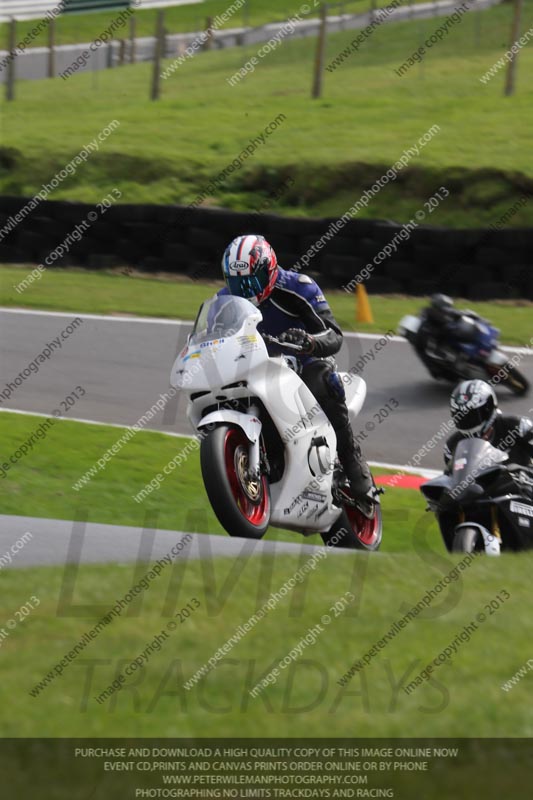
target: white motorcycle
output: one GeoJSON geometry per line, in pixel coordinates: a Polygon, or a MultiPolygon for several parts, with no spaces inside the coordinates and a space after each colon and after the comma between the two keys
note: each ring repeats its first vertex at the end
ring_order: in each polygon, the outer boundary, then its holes
{"type": "MultiPolygon", "coordinates": [[[[264,535],[269,525],[310,535],[320,533],[325,543],[352,549],[378,550],[382,537],[382,518],[377,489],[374,517],[370,520],[360,512],[352,499],[349,485],[336,456],[336,435],[328,419],[311,392],[298,375],[297,358],[285,355],[270,358],[264,339],[277,343],[274,337],[262,337],[257,328],[262,318],[261,311],[246,299],[223,294],[207,300],[201,307],[186,346],[178,356],[171,372],[171,385],[188,394],[187,417],[201,440],[200,454],[202,474],[208,497],[219,521],[230,535],[258,539],[264,535]]],[[[352,424],[361,409],[366,395],[366,382],[356,376],[341,373],[352,424]]]]}

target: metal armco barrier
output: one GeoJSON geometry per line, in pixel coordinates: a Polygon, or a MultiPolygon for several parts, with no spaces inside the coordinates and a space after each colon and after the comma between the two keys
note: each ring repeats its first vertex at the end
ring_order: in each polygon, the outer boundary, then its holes
{"type": "MultiPolygon", "coordinates": [[[[60,0],[3,0],[0,6],[0,22],[4,22],[13,17],[17,19],[39,19],[44,17],[47,11],[51,11],[60,4],[60,0]]],[[[107,0],[70,0],[71,10],[87,11],[91,5],[94,11],[105,11],[107,6],[110,10],[127,7],[128,1],[115,0],[115,2],[107,2],[107,0]],[[80,9],[74,9],[75,5],[80,5],[80,9]]],[[[196,3],[201,3],[205,0],[140,0],[137,10],[145,10],[151,8],[161,8],[196,3]]]]}

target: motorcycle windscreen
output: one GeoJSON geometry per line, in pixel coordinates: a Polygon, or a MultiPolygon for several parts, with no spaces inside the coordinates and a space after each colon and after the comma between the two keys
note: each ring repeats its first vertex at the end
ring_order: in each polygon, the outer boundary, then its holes
{"type": "Polygon", "coordinates": [[[420,318],[412,315],[405,315],[400,321],[398,327],[398,333],[405,336],[408,333],[415,335],[417,334],[420,328],[421,324],[420,318]]]}
{"type": "Polygon", "coordinates": [[[212,340],[225,338],[235,335],[243,326],[247,319],[252,318],[258,322],[262,319],[262,315],[258,308],[244,298],[230,295],[217,295],[203,303],[198,314],[192,333],[189,339],[189,345],[196,344],[212,340]]]}
{"type": "Polygon", "coordinates": [[[453,459],[451,472],[452,482],[452,488],[459,488],[473,484],[479,476],[490,468],[498,465],[508,460],[508,455],[500,450],[494,447],[487,441],[477,438],[467,438],[460,441],[456,447],[453,459]]]}

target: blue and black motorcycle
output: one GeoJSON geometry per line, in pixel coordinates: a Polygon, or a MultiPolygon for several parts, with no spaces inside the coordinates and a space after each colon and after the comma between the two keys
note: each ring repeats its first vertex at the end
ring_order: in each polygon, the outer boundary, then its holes
{"type": "Polygon", "coordinates": [[[531,386],[528,381],[515,365],[521,360],[518,353],[511,358],[498,347],[499,330],[482,318],[465,313],[455,323],[452,330],[448,330],[440,336],[432,335],[432,331],[426,330],[422,318],[409,315],[403,317],[398,326],[398,333],[407,339],[434,378],[452,381],[456,383],[461,380],[472,379],[490,380],[492,385],[500,384],[505,386],[518,396],[525,395],[531,386]]]}

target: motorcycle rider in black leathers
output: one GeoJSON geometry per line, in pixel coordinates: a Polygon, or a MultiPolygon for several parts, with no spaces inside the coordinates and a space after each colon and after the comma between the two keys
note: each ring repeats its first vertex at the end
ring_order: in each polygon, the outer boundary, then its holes
{"type": "Polygon", "coordinates": [[[343,385],[332,356],[341,349],[343,335],[319,286],[309,276],[281,269],[278,265],[276,255],[267,241],[260,235],[252,234],[236,237],[227,248],[221,261],[226,287],[218,294],[233,294],[247,299],[261,308],[263,319],[258,327],[259,332],[277,337],[281,342],[300,346],[301,350],[297,355],[301,370],[300,376],[317,400],[334,428],[337,439],[337,454],[350,484],[353,499],[360,511],[368,517],[372,517],[375,509],[373,499],[375,495],[371,473],[353,436],[343,385]]]}
{"type": "Polygon", "coordinates": [[[422,310],[420,316],[421,324],[414,345],[419,356],[429,370],[433,377],[440,377],[434,361],[429,358],[427,352],[430,349],[437,353],[453,346],[455,341],[469,342],[475,340],[477,334],[476,321],[483,321],[481,317],[473,311],[456,309],[451,298],[443,294],[434,294],[431,298],[430,306],[422,310]]]}
{"type": "Polygon", "coordinates": [[[509,454],[509,463],[527,467],[533,466],[533,423],[530,418],[511,415],[503,415],[499,409],[495,392],[489,384],[481,380],[469,380],[459,383],[452,393],[450,400],[451,415],[457,430],[446,442],[444,450],[444,458],[448,474],[456,445],[466,437],[478,437],[484,439],[497,448],[509,454]]]}

